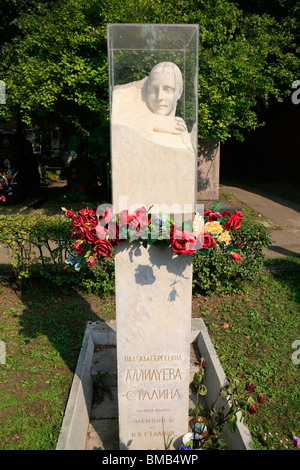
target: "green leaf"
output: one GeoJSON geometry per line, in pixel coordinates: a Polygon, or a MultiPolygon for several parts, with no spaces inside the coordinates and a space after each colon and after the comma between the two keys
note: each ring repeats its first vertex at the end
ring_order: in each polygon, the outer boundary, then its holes
{"type": "Polygon", "coordinates": [[[192,232],[192,226],[189,222],[185,221],[184,221],[182,225],[182,229],[188,231],[192,232]]]}
{"type": "Polygon", "coordinates": [[[211,210],[214,212],[219,212],[221,208],[221,203],[222,205],[221,201],[216,202],[214,205],[213,205],[211,210]]]}
{"type": "Polygon", "coordinates": [[[199,250],[201,254],[202,253],[204,255],[208,255],[210,253],[211,249],[212,248],[209,248],[205,249],[201,249],[199,250]]]}
{"type": "Polygon", "coordinates": [[[232,245],[228,245],[224,247],[224,250],[229,251],[236,250],[236,247],[232,245]]]}
{"type": "Polygon", "coordinates": [[[193,383],[195,387],[198,387],[202,380],[202,376],[198,373],[196,373],[194,374],[193,383]]]}
{"type": "Polygon", "coordinates": [[[233,434],[236,430],[237,420],[237,418],[236,414],[233,414],[228,417],[227,424],[229,429],[233,434]]]}

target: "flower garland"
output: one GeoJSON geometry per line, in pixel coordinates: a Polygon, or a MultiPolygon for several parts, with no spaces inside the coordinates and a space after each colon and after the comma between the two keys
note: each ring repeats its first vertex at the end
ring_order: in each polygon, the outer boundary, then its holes
{"type": "Polygon", "coordinates": [[[98,259],[112,257],[114,246],[127,239],[129,242],[140,241],[145,248],[148,244],[159,244],[170,247],[178,255],[185,254],[192,255],[197,249],[204,255],[208,255],[212,249],[218,249],[229,254],[234,261],[240,261],[241,257],[234,251],[235,247],[231,243],[231,232],[239,229],[244,216],[238,209],[231,214],[227,211],[220,213],[221,203],[220,201],[213,206],[212,210],[206,210],[203,216],[196,214],[192,222],[183,222],[182,227],[178,226],[168,214],[151,214],[144,206],[131,213],[125,209],[118,214],[114,214],[109,207],[105,208],[100,216],[95,209],[86,208],[79,210],[76,215],[72,210],[62,209],[67,217],[71,219],[72,232],[70,236],[76,240],[74,246],[77,256],[70,255],[66,260],[66,264],[73,265],[77,271],[86,263],[90,268],[95,265],[98,259]]]}

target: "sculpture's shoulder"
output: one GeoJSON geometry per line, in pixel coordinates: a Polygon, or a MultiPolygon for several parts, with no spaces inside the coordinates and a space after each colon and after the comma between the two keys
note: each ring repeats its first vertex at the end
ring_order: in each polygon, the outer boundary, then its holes
{"type": "Polygon", "coordinates": [[[119,85],[114,86],[113,92],[117,92],[116,91],[120,92],[128,90],[135,88],[141,90],[143,87],[147,79],[147,77],[144,77],[146,78],[137,81],[133,81],[125,84],[119,85]]]}
{"type": "Polygon", "coordinates": [[[146,79],[132,82],[123,85],[119,85],[115,86],[113,90],[112,101],[112,117],[114,121],[130,123],[131,119],[136,119],[145,118],[149,112],[144,98],[143,91],[146,79]]]}

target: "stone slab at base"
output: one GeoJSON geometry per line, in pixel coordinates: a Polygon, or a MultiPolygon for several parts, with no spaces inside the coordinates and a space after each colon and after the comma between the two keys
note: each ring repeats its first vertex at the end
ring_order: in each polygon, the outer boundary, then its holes
{"type": "MultiPolygon", "coordinates": [[[[107,323],[103,322],[89,322],[87,325],[71,389],[59,438],[57,443],[56,450],[86,450],[87,433],[89,428],[91,407],[93,395],[93,383],[92,379],[93,365],[94,350],[96,345],[116,345],[116,325],[115,320],[107,323]]],[[[201,319],[192,319],[191,330],[191,343],[196,343],[201,355],[206,358],[206,365],[205,384],[208,390],[206,397],[207,404],[211,403],[216,397],[220,388],[225,383],[226,377],[206,328],[204,321],[201,319]]],[[[237,421],[237,431],[233,434],[225,427],[223,437],[229,450],[250,450],[252,439],[248,429],[241,421],[237,421]]],[[[109,422],[106,427],[109,429],[109,422]]],[[[104,445],[106,441],[104,438],[104,445]]]]}
{"type": "Polygon", "coordinates": [[[85,448],[88,425],[89,425],[91,407],[93,396],[93,383],[91,371],[95,345],[105,345],[116,344],[116,333],[115,322],[110,323],[98,322],[88,322],[82,344],[82,347],[79,356],[63,421],[60,435],[57,443],[56,450],[84,450],[85,448]]]}

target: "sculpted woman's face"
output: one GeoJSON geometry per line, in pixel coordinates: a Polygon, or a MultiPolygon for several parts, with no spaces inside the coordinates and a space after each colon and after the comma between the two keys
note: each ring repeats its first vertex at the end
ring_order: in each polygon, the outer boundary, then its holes
{"type": "Polygon", "coordinates": [[[150,73],[148,85],[148,101],[151,111],[156,114],[165,116],[174,115],[178,98],[178,84],[176,84],[176,78],[172,67],[168,66],[162,66],[157,68],[156,68],[150,73]]]}

